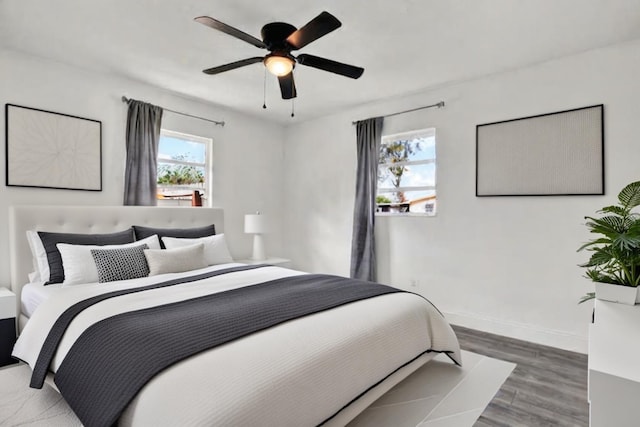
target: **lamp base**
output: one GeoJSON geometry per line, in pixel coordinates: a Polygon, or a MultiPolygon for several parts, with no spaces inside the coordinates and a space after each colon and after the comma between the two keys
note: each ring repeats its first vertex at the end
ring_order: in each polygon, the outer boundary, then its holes
{"type": "Polygon", "coordinates": [[[253,252],[250,260],[257,261],[263,261],[266,259],[266,255],[263,238],[261,234],[255,234],[253,244],[253,252]]]}

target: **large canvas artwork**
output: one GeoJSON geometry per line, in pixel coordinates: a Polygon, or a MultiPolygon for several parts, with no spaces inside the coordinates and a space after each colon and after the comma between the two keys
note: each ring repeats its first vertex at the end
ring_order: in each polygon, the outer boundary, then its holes
{"type": "Polygon", "coordinates": [[[476,196],[530,196],[553,195],[604,195],[604,113],[603,104],[570,110],[479,125],[476,129],[476,196]]]}
{"type": "Polygon", "coordinates": [[[102,191],[101,148],[101,122],[94,120],[10,104],[5,105],[6,130],[6,186],[49,188],[94,191],[102,191]]]}

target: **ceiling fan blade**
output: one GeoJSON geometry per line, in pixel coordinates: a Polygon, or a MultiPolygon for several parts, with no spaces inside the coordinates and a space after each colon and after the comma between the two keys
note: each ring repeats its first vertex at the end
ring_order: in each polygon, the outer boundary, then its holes
{"type": "Polygon", "coordinates": [[[194,20],[202,24],[227,34],[251,44],[257,47],[266,49],[266,45],[263,41],[244,32],[208,16],[195,17],[194,20]]]}
{"type": "Polygon", "coordinates": [[[300,49],[312,42],[337,29],[341,26],[341,22],[336,17],[325,11],[324,11],[301,28],[297,30],[287,37],[286,42],[295,49],[300,49]]]}
{"type": "Polygon", "coordinates": [[[223,65],[203,70],[205,74],[213,75],[245,66],[253,64],[258,62],[262,62],[264,58],[262,57],[253,57],[250,58],[223,65]]]}
{"type": "Polygon", "coordinates": [[[291,99],[296,97],[297,95],[293,74],[293,72],[291,72],[284,76],[279,76],[278,78],[280,86],[282,97],[284,99],[291,99]]]}
{"type": "Polygon", "coordinates": [[[353,66],[313,55],[303,54],[297,55],[297,61],[299,64],[308,66],[341,75],[355,79],[359,78],[364,73],[364,68],[353,66]]]}

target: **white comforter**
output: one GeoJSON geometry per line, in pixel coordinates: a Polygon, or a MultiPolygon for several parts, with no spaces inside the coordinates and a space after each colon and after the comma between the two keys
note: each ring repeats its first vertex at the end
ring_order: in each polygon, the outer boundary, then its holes
{"type": "MultiPolygon", "coordinates": [[[[427,349],[452,352],[451,356],[460,362],[458,342],[450,326],[432,305],[420,297],[407,293],[395,293],[352,303],[286,323],[201,353],[175,365],[159,374],[143,388],[121,417],[120,425],[283,426],[304,426],[322,423],[358,396],[427,349]]],[[[277,267],[268,267],[222,275],[201,281],[108,299],[89,308],[76,317],[64,336],[49,369],[55,373],[73,343],[87,327],[100,320],[115,314],[169,302],[181,300],[303,273],[277,267]]],[[[168,274],[147,278],[103,284],[89,284],[63,288],[37,309],[17,341],[13,355],[33,367],[49,330],[63,311],[77,302],[101,293],[146,285],[170,279],[181,274],[168,274]]],[[[226,264],[183,274],[191,274],[228,267],[233,264],[226,264]]]]}

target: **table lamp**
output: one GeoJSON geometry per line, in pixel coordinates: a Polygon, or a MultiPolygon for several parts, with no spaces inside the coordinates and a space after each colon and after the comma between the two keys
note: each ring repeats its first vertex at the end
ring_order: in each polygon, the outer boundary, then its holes
{"type": "Polygon", "coordinates": [[[258,212],[255,214],[249,214],[245,215],[244,232],[248,234],[254,234],[253,249],[251,259],[255,261],[262,261],[266,259],[263,237],[262,235],[267,231],[266,217],[258,212]]]}

